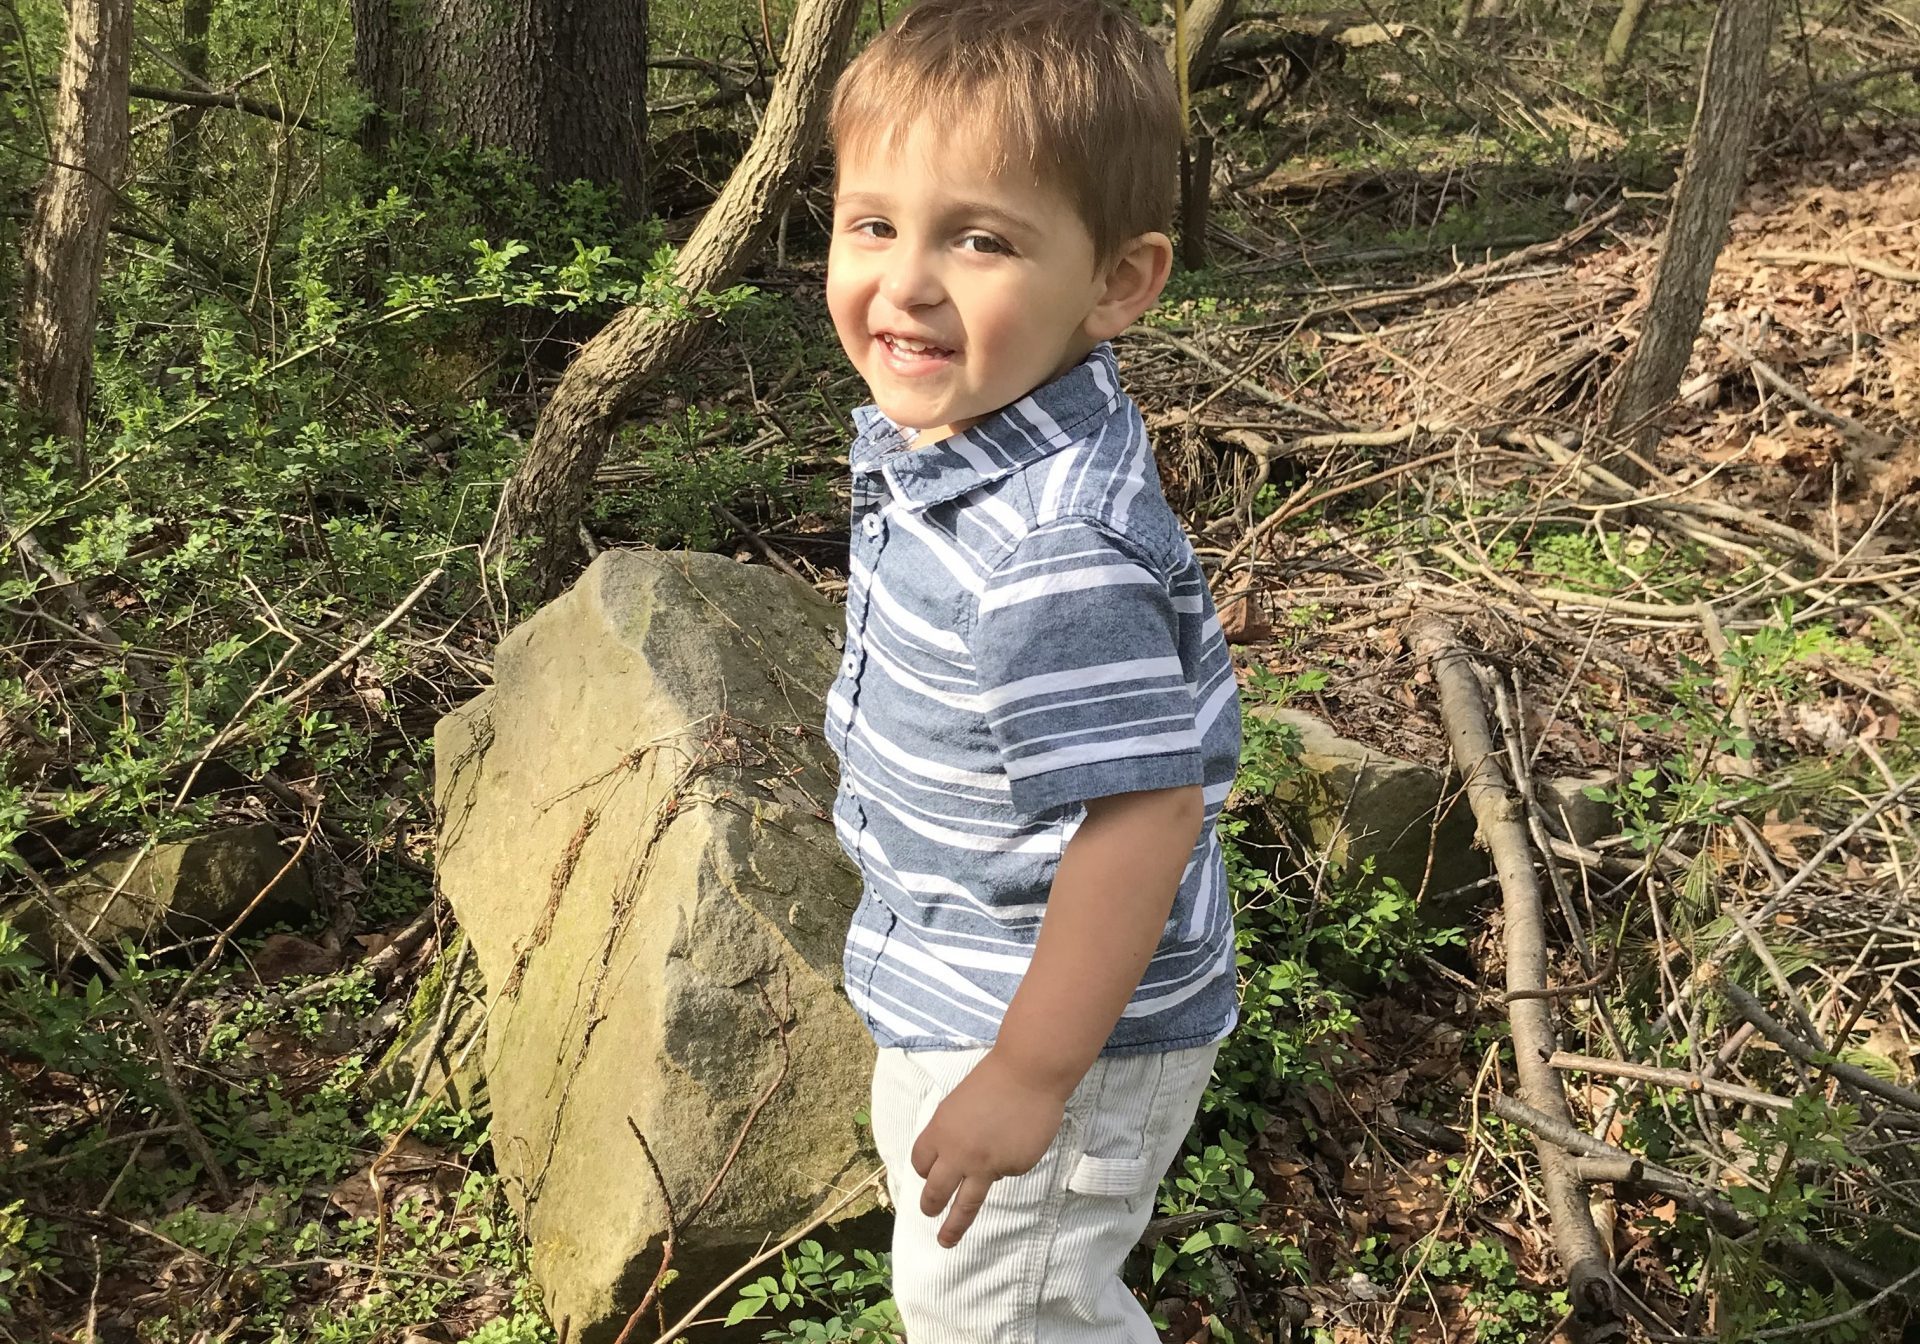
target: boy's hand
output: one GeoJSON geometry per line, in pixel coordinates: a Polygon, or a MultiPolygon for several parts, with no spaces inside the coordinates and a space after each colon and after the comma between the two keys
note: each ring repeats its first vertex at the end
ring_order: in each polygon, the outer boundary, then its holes
{"type": "Polygon", "coordinates": [[[954,1247],[977,1216],[994,1179],[1026,1173],[1038,1163],[1059,1132],[1064,1114],[1064,1099],[1053,1090],[1037,1085],[990,1051],[943,1101],[919,1135],[911,1152],[912,1166],[925,1182],[921,1202],[921,1214],[933,1219],[953,1204],[937,1235],[941,1246],[954,1247]]]}

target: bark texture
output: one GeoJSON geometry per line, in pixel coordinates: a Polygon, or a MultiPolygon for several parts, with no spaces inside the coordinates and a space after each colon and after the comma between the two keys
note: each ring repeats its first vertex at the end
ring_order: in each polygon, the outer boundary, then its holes
{"type": "MultiPolygon", "coordinates": [[[[1194,0],[1186,12],[1186,57],[1188,88],[1194,91],[1204,87],[1205,78],[1221,39],[1235,19],[1236,0],[1194,0]]],[[[1167,43],[1167,61],[1177,77],[1179,73],[1173,43],[1167,43]]]]}
{"type": "Polygon", "coordinates": [[[128,93],[132,20],[132,0],[72,0],[52,135],[51,163],[41,183],[23,241],[22,289],[18,369],[21,408],[72,444],[77,466],[83,467],[96,302],[115,193],[126,163],[130,134],[128,93]]]}
{"type": "MultiPolygon", "coordinates": [[[[537,601],[549,600],[563,588],[580,549],[577,539],[589,486],[615,427],[649,381],[684,356],[702,333],[706,322],[697,302],[684,312],[666,312],[638,305],[624,310],[580,350],[539,420],[528,453],[503,494],[487,561],[510,544],[532,542],[527,580],[537,601]]],[[[691,296],[722,289],[733,281],[766,238],[818,147],[833,83],[847,51],[860,0],[802,0],[792,18],[779,78],[753,142],[679,255],[675,283],[691,296]]]]}
{"type": "Polygon", "coordinates": [[[639,0],[352,0],[356,73],[379,110],[363,134],[369,149],[381,151],[397,128],[447,142],[467,138],[478,147],[510,150],[530,160],[544,186],[582,178],[620,190],[623,212],[632,219],[645,215],[647,3],[639,0]]]}
{"type": "MultiPolygon", "coordinates": [[[[206,111],[205,106],[190,106],[171,123],[169,151],[173,176],[172,195],[176,207],[183,207],[191,200],[200,144],[200,130],[206,111]]],[[[190,77],[189,93],[211,93],[208,83],[208,40],[213,0],[185,0],[182,13],[182,39],[178,54],[181,70],[190,77]]]]}
{"type": "Polygon", "coordinates": [[[1745,178],[1753,128],[1765,99],[1766,59],[1775,17],[1774,0],[1722,0],[1710,38],[1694,125],[1661,247],[1661,253],[1638,343],[1621,371],[1607,425],[1610,436],[1631,436],[1631,447],[1645,458],[1659,438],[1653,416],[1673,397],[1688,362],[1719,253],[1727,236],[1731,211],[1745,178]]]}

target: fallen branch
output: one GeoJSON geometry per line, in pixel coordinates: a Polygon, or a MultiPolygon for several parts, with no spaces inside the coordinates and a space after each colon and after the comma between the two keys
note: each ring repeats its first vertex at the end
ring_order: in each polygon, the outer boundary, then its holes
{"type": "Polygon", "coordinates": [[[1768,1013],[1755,998],[1722,973],[1718,978],[1718,988],[1737,1013],[1791,1057],[1863,1092],[1869,1093],[1920,1118],[1920,1093],[1881,1079],[1861,1068],[1827,1056],[1793,1033],[1768,1013]]]}
{"type": "Polygon", "coordinates": [[[1696,1094],[1701,1093],[1772,1111],[1790,1110],[1794,1102],[1789,1098],[1703,1076],[1689,1071],[1634,1063],[1560,1051],[1555,1053],[1548,1062],[1553,1068],[1565,1071],[1580,1071],[1650,1083],[1696,1094]]]}
{"type": "Polygon", "coordinates": [[[1846,253],[1796,251],[1775,251],[1756,254],[1755,259],[1761,262],[1828,265],[1862,270],[1898,282],[1920,284],[1920,271],[1907,270],[1878,259],[1846,253]]]}
{"type": "Polygon", "coordinates": [[[1382,292],[1350,302],[1329,303],[1309,310],[1296,319],[1297,326],[1306,326],[1327,317],[1365,312],[1398,305],[1414,299],[1427,297],[1496,277],[1532,261],[1567,250],[1614,221],[1625,209],[1627,202],[1623,201],[1554,239],[1522,248],[1505,256],[1455,270],[1447,275],[1412,286],[1382,292]]]}
{"type": "MultiPolygon", "coordinates": [[[[1590,1136],[1569,1121],[1560,1121],[1512,1097],[1495,1093],[1488,1103],[1495,1114],[1534,1133],[1536,1138],[1572,1154],[1590,1158],[1621,1159],[1640,1163],[1639,1183],[1667,1195],[1707,1217],[1733,1236],[1749,1236],[1757,1225],[1738,1212],[1730,1202],[1683,1175],[1590,1136]]],[[[1783,1240],[1773,1244],[1781,1254],[1815,1270],[1875,1293],[1894,1288],[1896,1281],[1849,1255],[1821,1244],[1783,1240]]]]}
{"type": "MultiPolygon", "coordinates": [[[[1530,842],[1500,768],[1499,755],[1469,655],[1459,645],[1453,628],[1441,617],[1425,611],[1409,622],[1408,639],[1418,659],[1429,667],[1439,690],[1442,720],[1483,842],[1491,852],[1503,897],[1508,991],[1536,991],[1546,988],[1547,961],[1544,910],[1530,842]]],[[[1597,1233],[1584,1189],[1563,1148],[1541,1140],[1536,1146],[1554,1242],[1568,1280],[1568,1298],[1575,1321],[1586,1327],[1617,1327],[1621,1318],[1609,1260],[1597,1233]]],[[[1571,1117],[1561,1079],[1549,1063],[1556,1050],[1551,1004],[1531,997],[1508,1004],[1519,1087],[1524,1100],[1543,1115],[1571,1127],[1571,1117]]]]}
{"type": "Polygon", "coordinates": [[[1716,336],[1723,347],[1747,364],[1756,379],[1793,401],[1822,421],[1874,447],[1885,447],[1888,441],[1884,437],[1857,421],[1828,409],[1783,376],[1734,337],[1721,333],[1716,336]]]}
{"type": "Polygon", "coordinates": [[[472,948],[471,940],[463,937],[458,951],[441,987],[441,999],[431,1033],[421,1054],[402,1107],[407,1110],[416,1104],[423,1090],[428,1070],[439,1051],[449,1029],[472,948]]]}

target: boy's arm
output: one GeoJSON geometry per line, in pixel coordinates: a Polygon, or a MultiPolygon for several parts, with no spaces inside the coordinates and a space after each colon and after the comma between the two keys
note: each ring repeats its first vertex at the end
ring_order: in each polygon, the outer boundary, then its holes
{"type": "Polygon", "coordinates": [[[1095,798],[1058,864],[1031,964],[1010,1004],[994,1047],[936,1111],[912,1148],[912,1164],[925,1181],[921,1211],[930,1218],[953,1205],[938,1234],[942,1245],[953,1246],[973,1220],[994,1178],[1029,1171],[1057,1135],[1066,1102],[1106,1043],[1157,948],[1203,821],[1203,796],[1199,784],[1095,798]]]}

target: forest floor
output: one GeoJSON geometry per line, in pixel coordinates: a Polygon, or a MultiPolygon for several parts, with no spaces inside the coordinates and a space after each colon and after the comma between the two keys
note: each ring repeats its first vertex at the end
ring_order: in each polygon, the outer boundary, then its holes
{"type": "MultiPolygon", "coordinates": [[[[1911,1087],[1920,1021],[1920,912],[1912,885],[1920,804],[1905,794],[1920,747],[1914,579],[1920,568],[1920,133],[1844,130],[1820,154],[1767,164],[1741,201],[1684,392],[1642,479],[1622,479],[1585,450],[1600,393],[1631,341],[1655,249],[1636,200],[1459,171],[1424,176],[1322,168],[1229,191],[1218,206],[1212,267],[1178,279],[1158,314],[1120,343],[1123,371],[1155,434],[1167,488],[1210,565],[1251,696],[1276,683],[1351,738],[1433,765],[1449,756],[1430,671],[1409,647],[1414,612],[1438,614],[1495,669],[1505,729],[1543,774],[1613,773],[1622,836],[1564,866],[1577,928],[1556,924],[1552,980],[1590,987],[1561,1004],[1562,1047],[1599,1060],[1733,1080],[1804,1109],[1847,1099],[1720,1010],[1637,1032],[1736,928],[1726,908],[1761,913],[1786,1000],[1849,1059],[1911,1087]],[[1518,218],[1527,237],[1469,255],[1490,218],[1518,218]],[[1584,938],[1618,948],[1597,968],[1573,946],[1584,938]]],[[[1335,1343],[1543,1340],[1559,1321],[1558,1272],[1527,1135],[1486,1111],[1503,1089],[1505,922],[1491,889],[1465,907],[1459,946],[1418,942],[1400,974],[1353,981],[1350,1026],[1314,1043],[1315,1081],[1277,1087],[1246,1161],[1261,1229],[1297,1250],[1284,1275],[1248,1278],[1249,1261],[1200,1245],[1155,1295],[1169,1344],[1207,1339],[1212,1320],[1249,1339],[1285,1339],[1289,1321],[1335,1343]]],[[[475,1116],[369,1111],[339,1067],[354,1048],[347,1021],[383,1012],[366,998],[242,1009],[256,989],[229,979],[193,1021],[236,1025],[237,1051],[194,1068],[275,1073],[280,1109],[231,1119],[257,1173],[226,1201],[177,1181],[147,1212],[69,1222],[123,1251],[103,1274],[84,1237],[47,1248],[30,1314],[0,1323],[15,1339],[433,1341],[543,1339],[475,1116]],[[387,1146],[384,1230],[366,1169],[387,1146]]],[[[1682,1197],[1625,1186],[1593,1207],[1644,1331],[1737,1338],[1736,1278],[1790,1320],[1852,1312],[1869,1291],[1769,1285],[1754,1244],[1705,1240],[1682,1197]]],[[[1601,1139],[1685,1167],[1699,1192],[1732,1195],[1874,1132],[1858,1115],[1782,1139],[1686,1085],[1649,1088],[1570,1068],[1574,1118],[1601,1139]]],[[[1893,1216],[1912,1196],[1875,1193],[1871,1147],[1828,1166],[1832,1198],[1765,1229],[1907,1264],[1893,1216]]],[[[831,592],[845,527],[826,507],[812,515],[756,518],[730,539],[755,563],[768,547],[831,592]]],[[[362,898],[344,957],[370,956],[419,919],[432,831],[408,823],[387,855],[417,898],[409,909],[362,898]]],[[[830,484],[845,375],[801,378],[786,410],[830,484]]],[[[76,1079],[23,1071],[43,1127],[98,1103],[76,1079]]],[[[245,944],[258,979],[341,968],[284,963],[289,942],[245,944]]],[[[425,942],[382,996],[404,1008],[446,927],[425,942]]],[[[702,393],[682,379],[639,411],[672,416],[702,393]]],[[[802,295],[818,273],[799,263],[761,282],[802,295]]],[[[1312,866],[1284,845],[1272,856],[1285,883],[1312,866]]],[[[58,1194],[42,1174],[28,1209],[54,1218],[58,1194]]],[[[1891,1317],[1856,1311],[1831,1334],[1891,1317]]],[[[468,643],[462,665],[484,669],[485,645],[468,643]]]]}

